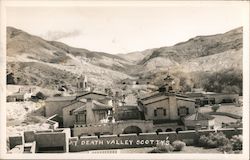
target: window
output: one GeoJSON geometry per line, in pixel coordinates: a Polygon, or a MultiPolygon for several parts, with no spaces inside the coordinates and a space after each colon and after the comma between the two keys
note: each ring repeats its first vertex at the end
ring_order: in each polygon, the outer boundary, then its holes
{"type": "Polygon", "coordinates": [[[166,109],[163,110],[163,115],[166,116],[166,109]]]}
{"type": "Polygon", "coordinates": [[[80,88],[83,88],[83,82],[80,82],[80,88]]]}
{"type": "Polygon", "coordinates": [[[78,114],[76,117],[76,121],[78,122],[82,122],[85,123],[86,121],[86,114],[78,114]]]}
{"type": "Polygon", "coordinates": [[[184,116],[188,114],[188,112],[189,112],[187,107],[180,107],[178,110],[178,115],[180,116],[184,116]]]}
{"type": "Polygon", "coordinates": [[[73,115],[73,111],[75,110],[70,110],[69,113],[69,115],[73,115]]]}
{"type": "Polygon", "coordinates": [[[157,114],[157,110],[154,110],[154,115],[156,118],[157,114]]]}
{"type": "Polygon", "coordinates": [[[105,119],[106,117],[106,115],[104,111],[100,111],[99,114],[99,120],[105,119]]]}

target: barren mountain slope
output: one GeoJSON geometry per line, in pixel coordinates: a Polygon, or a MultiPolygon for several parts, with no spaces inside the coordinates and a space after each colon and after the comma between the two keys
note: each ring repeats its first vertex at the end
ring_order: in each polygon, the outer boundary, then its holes
{"type": "MultiPolygon", "coordinates": [[[[36,85],[48,88],[56,88],[63,85],[74,86],[76,79],[79,75],[87,75],[90,82],[95,86],[104,87],[121,88],[117,82],[124,79],[134,77],[143,77],[151,80],[152,83],[160,85],[161,81],[168,72],[174,75],[178,82],[182,85],[190,85],[192,80],[192,85],[204,85],[196,78],[201,76],[209,79],[215,73],[222,74],[229,74],[233,76],[237,75],[235,82],[238,88],[242,88],[240,82],[242,77],[237,76],[242,73],[242,27],[230,31],[222,34],[207,36],[199,36],[192,38],[185,42],[179,43],[173,46],[150,49],[140,52],[134,52],[126,54],[113,55],[106,53],[89,51],[85,49],[74,48],[60,42],[48,41],[11,27],[7,27],[7,42],[7,62],[8,73],[12,73],[11,77],[16,84],[21,84],[36,85]],[[190,84],[184,84],[182,80],[186,81],[190,84]]],[[[217,79],[212,79],[215,84],[217,79]]]]}
{"type": "Polygon", "coordinates": [[[200,70],[214,70],[214,65],[209,66],[209,62],[211,62],[210,57],[214,60],[218,59],[218,64],[216,60],[212,63],[217,63],[217,70],[225,69],[223,67],[238,67],[240,70],[242,66],[242,62],[240,59],[242,56],[242,32],[243,28],[241,27],[222,34],[207,36],[199,36],[192,38],[185,42],[182,42],[170,47],[163,47],[150,50],[146,50],[141,52],[135,52],[135,54],[130,53],[128,54],[120,55],[125,59],[133,61],[140,65],[144,66],[144,70],[139,71],[143,73],[149,71],[168,70],[177,69],[175,70],[185,69],[185,71],[190,72],[200,70]],[[196,66],[203,66],[205,67],[196,68],[196,66]],[[224,57],[223,61],[223,57],[219,54],[222,53],[224,57]],[[234,66],[227,65],[229,64],[234,64],[234,66]],[[135,55],[135,58],[132,56],[135,55]],[[207,61],[207,64],[204,63],[207,61]]]}
{"type": "Polygon", "coordinates": [[[129,77],[129,76],[123,73],[127,67],[133,65],[133,64],[115,55],[99,52],[94,52],[83,49],[70,47],[60,42],[48,41],[36,36],[31,35],[25,32],[8,26],[7,31],[7,65],[8,73],[12,73],[13,79],[17,84],[37,85],[48,88],[56,88],[62,85],[74,85],[77,77],[81,75],[87,75],[89,80],[99,86],[112,86],[115,82],[129,77]]]}

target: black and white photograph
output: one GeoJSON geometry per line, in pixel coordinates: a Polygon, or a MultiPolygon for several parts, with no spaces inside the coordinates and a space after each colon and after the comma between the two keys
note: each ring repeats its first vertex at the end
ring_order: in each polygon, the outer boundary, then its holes
{"type": "Polygon", "coordinates": [[[34,0],[9,1],[1,0],[1,7],[1,109],[1,152],[0,159],[46,159],[50,158],[71,159],[117,159],[121,158],[134,159],[142,158],[147,159],[249,159],[249,139],[249,1],[143,1],[83,1],[73,0],[69,1],[59,0],[46,1],[34,0]]]}

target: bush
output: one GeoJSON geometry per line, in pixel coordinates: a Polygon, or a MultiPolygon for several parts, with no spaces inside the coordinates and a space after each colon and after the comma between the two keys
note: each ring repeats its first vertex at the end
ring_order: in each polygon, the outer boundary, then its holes
{"type": "Polygon", "coordinates": [[[207,136],[203,135],[201,137],[200,135],[199,141],[199,145],[203,147],[206,147],[207,146],[207,142],[209,139],[207,136]]]}
{"type": "Polygon", "coordinates": [[[205,147],[210,148],[214,148],[218,147],[223,146],[229,143],[229,139],[227,138],[226,137],[222,132],[218,133],[209,133],[209,135],[208,136],[202,135],[199,139],[199,145],[205,147]]]}
{"type": "Polygon", "coordinates": [[[233,147],[231,143],[229,143],[223,146],[221,146],[219,150],[223,152],[224,153],[232,153],[233,151],[233,147]]]}
{"type": "Polygon", "coordinates": [[[243,138],[242,140],[242,135],[235,135],[230,139],[231,145],[232,143],[233,150],[242,150],[242,142],[243,138]]]}
{"type": "Polygon", "coordinates": [[[179,151],[183,150],[183,149],[186,145],[186,143],[178,140],[177,140],[173,142],[172,145],[174,149],[174,151],[179,151]]]}
{"type": "Polygon", "coordinates": [[[219,109],[221,105],[219,104],[215,104],[210,108],[214,111],[212,112],[215,112],[219,109]]]}
{"type": "Polygon", "coordinates": [[[161,142],[157,144],[156,147],[152,152],[153,153],[169,153],[173,151],[174,149],[172,145],[168,143],[165,143],[161,142]]]}
{"type": "Polygon", "coordinates": [[[214,148],[218,147],[218,145],[216,141],[209,139],[207,142],[207,143],[206,147],[210,148],[214,148]]]}
{"type": "Polygon", "coordinates": [[[46,97],[42,92],[38,92],[36,95],[36,96],[38,99],[42,99],[42,100],[46,99],[46,97]]]}

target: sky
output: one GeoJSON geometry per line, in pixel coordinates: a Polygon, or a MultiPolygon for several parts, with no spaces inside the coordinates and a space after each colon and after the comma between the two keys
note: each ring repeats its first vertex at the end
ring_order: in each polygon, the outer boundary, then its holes
{"type": "Polygon", "coordinates": [[[60,41],[74,47],[83,48],[94,51],[99,51],[113,54],[134,52],[135,51],[141,51],[147,49],[173,45],[177,43],[185,41],[196,36],[223,33],[235,28],[242,26],[244,19],[242,5],[216,5],[212,6],[146,6],[142,7],[134,6],[118,6],[114,7],[108,6],[104,7],[100,6],[80,7],[7,7],[7,20],[6,25],[20,29],[31,34],[36,35],[48,40],[60,41]]]}

